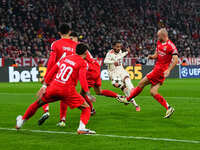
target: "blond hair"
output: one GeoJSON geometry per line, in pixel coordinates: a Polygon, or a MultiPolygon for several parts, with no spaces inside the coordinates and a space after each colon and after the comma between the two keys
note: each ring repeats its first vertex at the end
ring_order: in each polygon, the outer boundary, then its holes
{"type": "Polygon", "coordinates": [[[167,32],[166,28],[162,28],[158,30],[158,35],[160,33],[164,35],[168,36],[168,30],[167,32]]]}

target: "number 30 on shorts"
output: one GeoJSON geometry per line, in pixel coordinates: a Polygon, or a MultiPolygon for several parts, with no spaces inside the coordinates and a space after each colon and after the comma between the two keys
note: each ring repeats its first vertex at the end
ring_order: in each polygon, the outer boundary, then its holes
{"type": "Polygon", "coordinates": [[[59,79],[64,82],[68,81],[69,78],[73,71],[73,68],[69,66],[66,66],[66,64],[61,64],[60,69],[61,70],[57,73],[56,78],[59,79]]]}

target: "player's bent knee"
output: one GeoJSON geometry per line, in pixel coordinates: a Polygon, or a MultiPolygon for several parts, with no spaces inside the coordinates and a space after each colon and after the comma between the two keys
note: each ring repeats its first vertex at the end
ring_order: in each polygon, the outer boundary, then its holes
{"type": "Polygon", "coordinates": [[[81,88],[80,94],[83,96],[86,94],[84,90],[82,89],[81,88]]]}
{"type": "Polygon", "coordinates": [[[38,101],[39,108],[40,107],[46,104],[45,102],[40,99],[38,101]]]}
{"type": "Polygon", "coordinates": [[[86,102],[85,102],[79,107],[84,108],[90,107],[88,103],[86,102]]]}
{"type": "Polygon", "coordinates": [[[143,81],[141,80],[138,85],[140,88],[144,88],[145,85],[143,81]]]}
{"type": "Polygon", "coordinates": [[[151,96],[155,96],[158,92],[155,90],[150,90],[150,92],[151,96]]]}
{"type": "Polygon", "coordinates": [[[101,91],[96,91],[96,93],[95,91],[96,95],[101,95],[101,91]]]}

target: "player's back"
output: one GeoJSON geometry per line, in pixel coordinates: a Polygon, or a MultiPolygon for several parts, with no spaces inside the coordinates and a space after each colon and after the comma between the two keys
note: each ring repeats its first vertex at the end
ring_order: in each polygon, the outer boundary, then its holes
{"type": "Polygon", "coordinates": [[[64,58],[58,63],[59,67],[59,69],[56,75],[55,79],[52,84],[54,84],[58,86],[63,86],[65,88],[75,88],[75,87],[77,84],[79,77],[79,73],[80,69],[85,69],[86,71],[86,63],[84,59],[80,56],[75,54],[76,55],[68,56],[64,58]]]}
{"type": "Polygon", "coordinates": [[[95,79],[99,77],[100,75],[100,66],[98,62],[96,62],[98,61],[94,59],[92,55],[88,52],[87,52],[85,60],[86,60],[88,64],[87,79],[95,78],[93,79],[95,79]]]}
{"type": "Polygon", "coordinates": [[[71,55],[75,54],[76,46],[77,46],[77,42],[75,42],[70,39],[60,38],[62,39],[56,40],[56,41],[52,43],[51,49],[56,53],[56,62],[61,58],[64,53],[65,53],[65,56],[71,55]]]}
{"type": "Polygon", "coordinates": [[[94,59],[92,55],[91,56],[90,52],[87,52],[85,60],[86,60],[89,66],[88,71],[95,70],[101,69],[100,68],[100,66],[96,59],[94,59]]]}

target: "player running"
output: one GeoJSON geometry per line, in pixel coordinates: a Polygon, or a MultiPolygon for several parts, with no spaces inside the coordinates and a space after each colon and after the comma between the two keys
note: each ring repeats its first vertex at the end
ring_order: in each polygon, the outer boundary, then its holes
{"type": "MultiPolygon", "coordinates": [[[[71,39],[70,38],[71,31],[68,25],[64,23],[59,26],[59,32],[58,32],[61,37],[61,39],[54,41],[51,46],[51,51],[50,56],[48,62],[46,74],[45,73],[44,80],[52,68],[58,61],[61,57],[65,57],[66,56],[75,54],[75,50],[77,45],[77,42],[76,42],[71,39]]],[[[46,119],[48,119],[50,115],[49,110],[49,105],[47,104],[42,106],[44,111],[44,113],[41,117],[38,122],[38,125],[42,125],[46,119]]],[[[64,112],[65,109],[66,111],[66,107],[67,107],[65,103],[62,102],[64,101],[60,101],[60,112],[64,112]]]]}
{"type": "MultiPolygon", "coordinates": [[[[89,89],[92,87],[97,95],[101,95],[109,97],[117,98],[117,99],[122,96],[114,92],[109,90],[102,90],[101,87],[101,78],[100,76],[101,72],[99,63],[93,58],[89,51],[87,51],[87,55],[85,59],[87,61],[88,67],[88,68],[86,76],[88,84],[89,89]]],[[[60,114],[60,122],[56,125],[60,127],[65,127],[65,122],[66,118],[67,106],[66,109],[61,109],[60,114]]],[[[93,106],[92,102],[87,98],[86,94],[83,89],[81,89],[80,94],[84,97],[86,101],[90,106],[91,111],[91,115],[93,115],[97,112],[96,111],[93,106]]],[[[77,34],[74,32],[73,31],[70,35],[70,38],[74,40],[78,41],[77,34]]]]}
{"type": "Polygon", "coordinates": [[[89,99],[93,99],[94,98],[90,95],[86,79],[87,65],[84,59],[86,57],[86,53],[88,49],[87,45],[82,44],[78,44],[76,50],[77,54],[70,56],[65,57],[59,61],[53,67],[50,71],[48,75],[46,76],[45,81],[42,88],[40,89],[39,94],[38,93],[39,97],[34,103],[29,106],[24,115],[25,116],[18,116],[16,120],[16,129],[20,129],[23,126],[24,122],[31,118],[35,113],[42,105],[60,100],[67,104],[71,109],[77,108],[81,109],[81,112],[79,128],[77,129],[77,133],[80,134],[95,134],[95,131],[90,130],[85,128],[90,118],[90,108],[83,97],[79,94],[78,94],[76,90],[76,86],[79,79],[82,88],[85,92],[89,99]],[[55,79],[51,82],[52,78],[55,74],[56,75],[55,79]],[[50,84],[48,87],[46,85],[50,84]]]}
{"type": "Polygon", "coordinates": [[[148,85],[151,84],[150,94],[167,110],[165,115],[164,118],[168,118],[173,114],[174,110],[174,108],[169,105],[166,101],[158,92],[158,90],[163,83],[166,77],[170,75],[171,70],[175,67],[178,62],[178,52],[176,46],[169,40],[167,31],[164,27],[157,32],[158,39],[157,43],[157,47],[154,55],[149,55],[148,58],[151,59],[157,59],[157,61],[153,70],[149,73],[141,80],[136,88],[132,89],[130,96],[125,99],[121,98],[119,99],[121,103],[122,102],[126,103],[128,102],[142,92],[143,88],[148,85]]]}
{"type": "MultiPolygon", "coordinates": [[[[128,72],[125,70],[122,64],[122,60],[130,51],[129,47],[126,52],[122,52],[121,47],[122,47],[121,42],[118,41],[113,43],[113,49],[108,52],[104,61],[105,64],[107,64],[108,68],[109,77],[112,82],[121,81],[122,85],[117,84],[113,84],[114,87],[119,88],[123,91],[126,96],[130,96],[130,92],[132,88],[134,88],[129,76],[128,72]]],[[[136,109],[136,111],[140,111],[140,108],[135,101],[133,97],[130,101],[135,107],[136,109]]]]}

